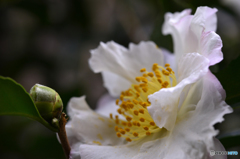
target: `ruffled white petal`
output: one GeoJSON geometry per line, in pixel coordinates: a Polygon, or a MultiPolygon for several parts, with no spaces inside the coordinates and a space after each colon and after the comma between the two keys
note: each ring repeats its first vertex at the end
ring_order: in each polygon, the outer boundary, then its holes
{"type": "Polygon", "coordinates": [[[176,64],[181,57],[181,56],[187,53],[196,52],[200,53],[207,57],[210,61],[210,65],[212,65],[220,61],[221,61],[222,55],[217,49],[222,48],[220,47],[221,39],[217,36],[212,37],[214,39],[210,39],[211,37],[206,37],[207,32],[211,31],[215,31],[217,26],[217,20],[216,15],[217,9],[213,8],[205,7],[199,7],[194,15],[189,15],[191,10],[185,10],[180,13],[170,14],[172,13],[166,13],[165,17],[165,21],[163,27],[163,34],[168,35],[166,34],[171,34],[173,38],[174,44],[174,52],[176,56],[176,64]],[[210,40],[213,42],[207,46],[203,43],[207,41],[210,40]],[[209,50],[201,50],[204,44],[209,50]],[[216,49],[214,52],[209,52],[211,48],[216,49]],[[216,48],[212,48],[215,47],[211,44],[220,45],[216,48]]]}
{"type": "Polygon", "coordinates": [[[112,41],[107,43],[100,43],[100,45],[97,49],[91,50],[91,57],[89,61],[90,66],[95,73],[104,72],[108,72],[119,75],[112,78],[107,78],[109,76],[115,76],[108,73],[104,73],[104,80],[105,85],[110,93],[115,96],[120,95],[119,93],[131,85],[127,84],[137,83],[136,82],[134,77],[141,76],[140,69],[145,68],[150,72],[153,64],[154,63],[158,63],[159,65],[163,65],[163,55],[160,49],[159,50],[153,42],[142,42],[137,45],[131,43],[128,50],[122,46],[112,41]],[[122,79],[117,80],[121,82],[121,87],[117,86],[113,84],[118,76],[122,77],[125,81],[124,83],[122,79]],[[109,80],[105,82],[105,79],[109,80]],[[106,84],[110,82],[112,84],[106,84]],[[112,80],[112,82],[109,81],[112,80]]]}
{"type": "Polygon", "coordinates": [[[198,38],[200,38],[203,31],[207,32],[209,31],[213,31],[215,32],[217,28],[217,18],[216,14],[217,10],[216,8],[202,7],[198,7],[194,16],[192,20],[190,28],[195,34],[198,38]]]}
{"type": "MultiPolygon", "coordinates": [[[[111,120],[110,119],[100,115],[96,113],[90,109],[85,101],[85,97],[84,96],[80,98],[71,98],[71,99],[68,105],[68,113],[71,119],[67,124],[67,128],[69,125],[71,128],[71,132],[76,135],[75,136],[77,139],[83,143],[93,144],[110,145],[115,145],[123,142],[122,139],[118,138],[115,133],[114,129],[115,123],[111,120]]],[[[71,134],[68,135],[71,137],[71,134]]]]}
{"type": "MultiPolygon", "coordinates": [[[[177,12],[173,14],[171,13],[166,13],[165,16],[165,20],[162,29],[162,33],[165,35],[171,34],[173,39],[174,47],[174,51],[176,58],[175,64],[181,56],[186,52],[185,47],[188,42],[189,47],[190,46],[195,46],[195,39],[191,38],[193,39],[189,41],[186,40],[188,39],[187,37],[189,33],[189,28],[192,17],[191,14],[190,16],[191,11],[190,9],[186,9],[181,12],[177,12]]],[[[196,52],[194,51],[193,51],[191,52],[196,52]]]]}
{"type": "Polygon", "coordinates": [[[203,32],[201,36],[201,39],[199,48],[198,52],[205,56],[206,57],[210,60],[210,64],[208,65],[213,65],[220,62],[223,58],[223,54],[221,50],[222,46],[222,41],[220,37],[214,32],[212,31],[208,31],[210,32],[203,32]]]}
{"type": "Polygon", "coordinates": [[[190,53],[185,55],[182,59],[179,64],[179,75],[180,83],[179,83],[174,87],[169,88],[165,89],[161,89],[160,91],[156,92],[148,97],[150,102],[151,102],[151,106],[148,107],[148,110],[153,119],[157,126],[161,128],[163,127],[170,131],[174,128],[175,122],[176,120],[180,96],[183,90],[186,86],[195,82],[201,78],[208,70],[208,65],[209,61],[203,56],[197,53],[190,53]]]}
{"type": "MultiPolygon", "coordinates": [[[[219,132],[214,129],[213,125],[224,120],[223,115],[227,114],[232,112],[232,109],[223,101],[222,96],[217,90],[219,89],[215,87],[216,79],[212,78],[211,72],[208,72],[202,79],[192,85],[188,94],[187,94],[189,102],[184,102],[184,106],[181,109],[195,105],[194,109],[190,109],[180,116],[178,116],[175,127],[171,132],[171,134],[161,139],[144,143],[141,148],[140,152],[134,159],[154,158],[167,159],[190,159],[194,158],[199,159],[205,158],[208,159],[212,158],[216,158],[216,156],[210,156],[210,150],[223,151],[224,149],[220,142],[213,137],[219,132]],[[192,99],[197,97],[194,96],[197,96],[198,100],[192,99]]],[[[217,158],[226,158],[226,156],[217,156],[217,158]]]]}

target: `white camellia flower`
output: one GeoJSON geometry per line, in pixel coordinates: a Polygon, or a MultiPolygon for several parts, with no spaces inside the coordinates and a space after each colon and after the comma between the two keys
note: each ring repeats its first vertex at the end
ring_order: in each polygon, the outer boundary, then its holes
{"type": "Polygon", "coordinates": [[[104,85],[108,90],[110,95],[104,96],[99,103],[96,112],[92,111],[85,102],[85,97],[71,99],[68,105],[68,113],[71,119],[66,126],[69,140],[72,148],[71,154],[73,158],[81,155],[81,159],[120,159],[124,158],[143,159],[149,158],[176,159],[181,159],[224,158],[227,156],[210,156],[210,150],[225,150],[221,144],[215,137],[219,131],[214,129],[213,125],[224,120],[223,115],[233,111],[225,102],[225,92],[217,79],[209,70],[209,66],[213,65],[221,61],[223,57],[221,50],[222,46],[222,42],[219,36],[215,33],[216,27],[216,9],[212,9],[207,7],[199,7],[194,15],[190,15],[191,10],[185,10],[180,13],[166,13],[163,28],[163,34],[172,34],[174,42],[174,54],[170,54],[165,49],[160,49],[152,42],[142,42],[138,45],[130,44],[128,49],[114,42],[101,43],[97,49],[91,50],[92,57],[89,61],[90,66],[95,73],[101,72],[103,76],[104,85]]]}

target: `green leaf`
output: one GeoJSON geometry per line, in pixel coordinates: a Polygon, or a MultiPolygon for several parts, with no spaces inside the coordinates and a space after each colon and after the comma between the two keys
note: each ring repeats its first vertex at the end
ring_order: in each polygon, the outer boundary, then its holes
{"type": "Polygon", "coordinates": [[[215,74],[218,79],[221,83],[226,92],[226,102],[230,105],[237,104],[235,103],[240,103],[240,57],[236,58],[238,59],[232,61],[227,68],[215,74]]]}
{"type": "Polygon", "coordinates": [[[37,109],[34,103],[29,95],[21,85],[17,83],[13,80],[9,78],[1,77],[0,75],[0,115],[15,115],[28,117],[41,123],[52,131],[57,132],[58,130],[52,126],[46,121],[42,118],[37,109]]]}
{"type": "Polygon", "coordinates": [[[218,137],[218,138],[221,142],[225,148],[229,148],[237,146],[239,146],[240,140],[240,131],[238,130],[239,131],[235,131],[227,133],[218,137]]]}

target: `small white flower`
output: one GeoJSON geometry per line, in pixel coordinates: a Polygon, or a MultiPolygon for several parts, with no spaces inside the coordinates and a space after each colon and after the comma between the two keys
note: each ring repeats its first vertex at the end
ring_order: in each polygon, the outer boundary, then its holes
{"type": "MultiPolygon", "coordinates": [[[[81,155],[82,159],[113,159],[131,158],[135,159],[158,158],[171,159],[214,158],[215,156],[210,156],[210,150],[225,150],[220,142],[213,137],[217,135],[218,131],[214,129],[213,125],[223,121],[223,115],[233,111],[224,101],[225,97],[225,92],[217,79],[209,70],[209,66],[217,63],[221,61],[223,57],[221,52],[222,42],[219,36],[214,32],[216,29],[216,9],[212,9],[207,7],[199,7],[194,15],[190,15],[190,10],[185,10],[180,13],[172,14],[168,12],[165,16],[165,22],[163,28],[163,34],[172,34],[174,41],[174,55],[168,53],[166,50],[157,48],[153,42],[142,42],[138,45],[130,44],[128,49],[113,42],[103,43],[96,49],[91,51],[92,56],[89,62],[90,66],[95,73],[101,72],[103,76],[104,85],[108,90],[111,96],[106,96],[102,98],[96,113],[89,108],[85,101],[85,97],[71,99],[68,106],[68,113],[71,119],[67,126],[67,132],[72,148],[72,158],[81,155]],[[117,101],[112,97],[118,97],[117,101]]],[[[225,156],[216,156],[220,158],[225,156]]]]}

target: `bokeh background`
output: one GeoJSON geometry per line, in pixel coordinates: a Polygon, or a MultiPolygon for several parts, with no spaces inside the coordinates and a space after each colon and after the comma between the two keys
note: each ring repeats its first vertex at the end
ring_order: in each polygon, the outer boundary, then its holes
{"type": "MultiPolygon", "coordinates": [[[[212,72],[216,73],[227,67],[231,62],[239,56],[240,52],[240,0],[198,0],[100,0],[9,0],[0,0],[0,75],[10,77],[22,84],[27,91],[36,83],[43,84],[55,89],[60,95],[65,106],[71,97],[86,95],[88,104],[94,109],[99,98],[106,93],[106,89],[102,85],[102,79],[100,74],[94,74],[90,69],[88,65],[88,60],[90,56],[89,50],[96,48],[100,41],[106,42],[112,40],[122,45],[128,47],[129,42],[138,43],[144,40],[153,40],[155,43],[172,51],[173,47],[171,36],[163,36],[161,32],[165,12],[172,12],[181,11],[187,8],[192,8],[193,14],[198,6],[208,6],[218,8],[218,28],[217,32],[221,37],[223,41],[223,46],[224,60],[219,64],[211,68],[212,72]]],[[[8,116],[0,116],[0,158],[12,158],[21,159],[64,158],[64,154],[55,134],[37,122],[24,117],[8,116]]],[[[234,114],[225,116],[227,120],[221,124],[215,126],[221,130],[220,135],[230,131],[235,131],[240,128],[239,123],[233,121],[240,121],[239,110],[235,110],[234,114]]],[[[234,147],[228,150],[240,151],[239,147],[234,147]]],[[[236,158],[240,156],[232,156],[236,158]]]]}

